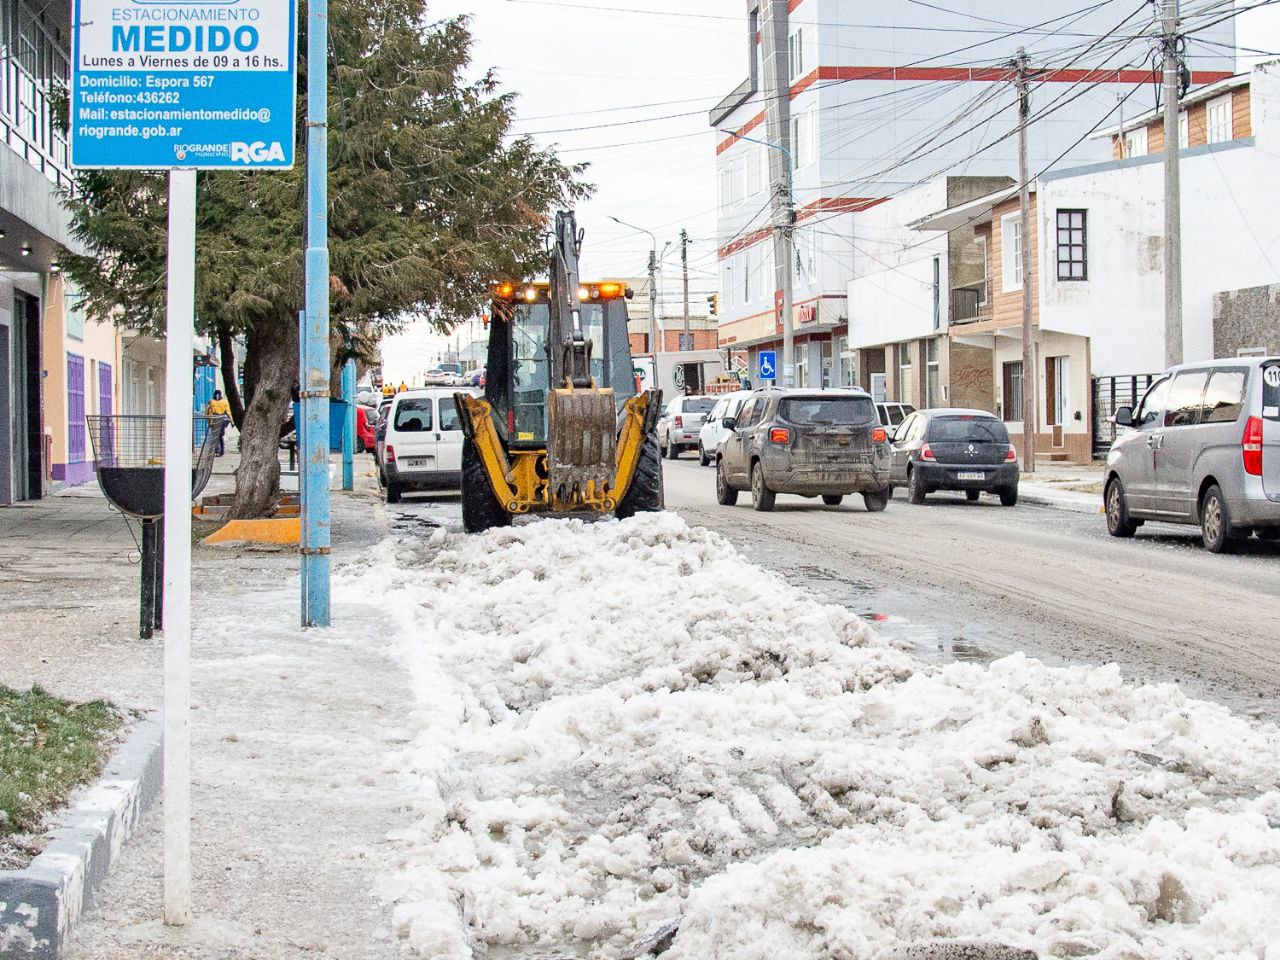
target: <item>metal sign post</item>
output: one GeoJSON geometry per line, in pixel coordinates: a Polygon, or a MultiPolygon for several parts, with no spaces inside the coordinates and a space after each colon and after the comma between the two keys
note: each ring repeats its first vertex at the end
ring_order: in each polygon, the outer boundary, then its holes
{"type": "Polygon", "coordinates": [[[341,380],[343,399],[346,404],[342,440],[342,466],[343,472],[342,487],[343,491],[352,491],[354,484],[354,463],[356,408],[356,361],[350,358],[343,366],[341,380]]]}
{"type": "Polygon", "coordinates": [[[164,515],[164,921],[172,926],[189,923],[191,904],[190,741],[191,535],[196,204],[197,169],[289,168],[293,163],[296,86],[296,0],[169,0],[74,0],[72,45],[71,164],[78,169],[169,170],[164,515]]]}

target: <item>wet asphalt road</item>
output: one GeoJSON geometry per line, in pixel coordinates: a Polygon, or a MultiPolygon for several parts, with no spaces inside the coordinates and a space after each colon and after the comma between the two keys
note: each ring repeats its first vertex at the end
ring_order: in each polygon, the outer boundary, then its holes
{"type": "Polygon", "coordinates": [[[1118,663],[1127,678],[1143,681],[1178,681],[1190,694],[1222,701],[1243,712],[1280,720],[1280,545],[1249,540],[1237,556],[1215,556],[1203,551],[1195,528],[1148,523],[1133,541],[1116,541],[1106,534],[1104,518],[1031,505],[1003,508],[993,496],[969,504],[962,494],[934,493],[923,506],[910,505],[899,495],[882,514],[867,513],[857,495],[835,509],[815,500],[779,495],[775,513],[755,513],[745,492],[733,508],[715,503],[713,470],[689,455],[665,463],[666,503],[692,523],[710,527],[731,539],[748,557],[833,601],[877,619],[880,632],[909,640],[924,656],[985,660],[1021,651],[1052,663],[1118,663]]]}
{"type": "MultiPolygon", "coordinates": [[[[1109,538],[1102,517],[1025,504],[1004,509],[993,496],[969,504],[961,494],[935,494],[922,506],[911,506],[899,495],[882,514],[868,514],[856,495],[835,509],[809,499],[779,495],[775,513],[755,513],[745,492],[731,509],[714,502],[714,473],[688,454],[677,461],[664,461],[667,505],[688,520],[725,534],[750,559],[872,620],[883,634],[908,641],[923,657],[985,661],[1020,651],[1051,663],[1119,664],[1127,679],[1179,683],[1192,695],[1221,701],[1241,712],[1280,721],[1280,545],[1249,540],[1237,556],[1213,556],[1203,551],[1194,528],[1148,523],[1131,542],[1109,538]]],[[[410,495],[403,504],[387,508],[393,532],[424,535],[436,526],[461,527],[458,494],[410,495]]]]}

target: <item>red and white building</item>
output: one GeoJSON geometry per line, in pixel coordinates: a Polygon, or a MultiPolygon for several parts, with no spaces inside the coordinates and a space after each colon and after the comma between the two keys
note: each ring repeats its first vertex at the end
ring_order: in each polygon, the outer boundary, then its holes
{"type": "MultiPolygon", "coordinates": [[[[867,303],[880,342],[850,344],[850,320],[857,330],[861,305],[848,299],[854,278],[884,271],[879,260],[860,253],[871,242],[907,233],[863,214],[888,200],[946,176],[1017,176],[1016,98],[1008,62],[1025,46],[1033,70],[1033,113],[1029,152],[1031,171],[1111,159],[1111,144],[1088,138],[1089,132],[1154,107],[1150,9],[1122,0],[1089,7],[1017,0],[954,0],[938,5],[902,0],[855,5],[834,0],[749,0],[743,24],[748,78],[713,110],[719,182],[720,344],[751,353],[781,347],[781,215],[770,201],[786,179],[788,155],[794,163],[796,383],[805,385],[865,383],[859,364],[867,349],[921,339],[919,324],[905,323],[899,335],[890,296],[867,303]]],[[[1188,19],[1200,42],[1189,45],[1189,63],[1196,85],[1224,80],[1234,71],[1234,27],[1231,18],[1206,29],[1211,17],[1188,19]]],[[[921,254],[930,276],[910,278],[905,317],[939,311],[937,328],[923,334],[945,336],[950,311],[948,259],[940,250],[921,254]]],[[[918,232],[902,243],[921,242],[918,232]]]]}

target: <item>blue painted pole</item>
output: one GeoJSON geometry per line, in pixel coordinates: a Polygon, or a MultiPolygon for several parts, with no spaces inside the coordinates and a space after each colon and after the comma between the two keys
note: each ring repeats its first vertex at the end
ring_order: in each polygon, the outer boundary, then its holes
{"type": "Polygon", "coordinates": [[[343,398],[346,403],[342,440],[343,491],[352,491],[354,483],[354,470],[353,459],[355,444],[355,425],[356,415],[355,406],[356,364],[354,359],[350,359],[344,364],[341,381],[343,398]]]}
{"type": "Polygon", "coordinates": [[[305,318],[300,338],[303,377],[300,382],[302,418],[305,422],[299,467],[301,498],[301,619],[303,627],[330,625],[330,539],[329,410],[330,357],[329,346],[329,267],[327,201],[328,195],[327,90],[328,0],[308,0],[307,99],[307,227],[305,318]]]}

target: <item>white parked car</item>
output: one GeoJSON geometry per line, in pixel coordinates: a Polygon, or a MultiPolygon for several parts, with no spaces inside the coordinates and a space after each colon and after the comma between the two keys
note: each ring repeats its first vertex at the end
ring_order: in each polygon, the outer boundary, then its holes
{"type": "Polygon", "coordinates": [[[751,396],[753,392],[744,390],[721,395],[700,429],[698,443],[699,461],[702,466],[707,466],[713,463],[715,452],[721,441],[731,432],[723,426],[723,418],[736,416],[745,400],[751,396]]]}
{"type": "MultiPolygon", "coordinates": [[[[404,492],[431,489],[457,489],[461,482],[463,434],[454,398],[455,388],[428,388],[408,391],[395,395],[387,414],[385,436],[382,442],[382,461],[387,503],[398,503],[404,492]]],[[[469,389],[464,392],[478,395],[479,391],[469,389]]]]}

